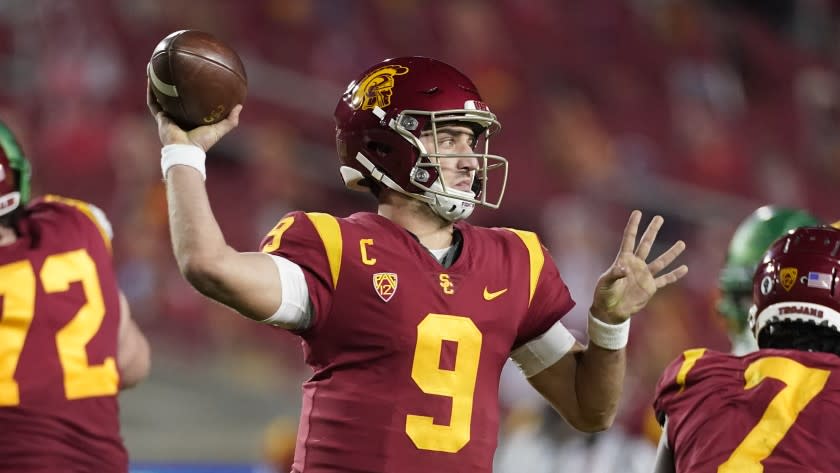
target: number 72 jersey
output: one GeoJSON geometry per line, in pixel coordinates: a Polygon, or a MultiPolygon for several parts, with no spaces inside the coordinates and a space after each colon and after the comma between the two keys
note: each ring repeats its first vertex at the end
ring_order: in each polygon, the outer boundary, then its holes
{"type": "Polygon", "coordinates": [[[0,433],[0,472],[57,471],[126,471],[127,457],[120,435],[118,402],[119,376],[116,359],[120,318],[119,295],[110,252],[110,226],[96,208],[86,203],[57,196],[47,196],[31,203],[19,226],[21,235],[13,244],[0,247],[0,433]]]}
{"type": "Polygon", "coordinates": [[[840,464],[840,449],[836,448],[840,434],[840,358],[833,354],[786,350],[764,349],[741,357],[703,349],[693,349],[685,352],[666,369],[658,384],[654,407],[659,418],[667,416],[667,439],[675,461],[676,471],[692,473],[745,473],[802,471],[815,472],[835,472],[840,464]]]}

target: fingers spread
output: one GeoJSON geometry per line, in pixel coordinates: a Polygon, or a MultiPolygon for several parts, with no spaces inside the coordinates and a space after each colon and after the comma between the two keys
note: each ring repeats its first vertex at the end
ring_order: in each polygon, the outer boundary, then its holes
{"type": "Polygon", "coordinates": [[[675,260],[685,249],[685,243],[681,240],[679,240],[666,251],[648,265],[649,270],[651,274],[656,275],[675,260]]]}
{"type": "Polygon", "coordinates": [[[664,275],[660,276],[655,279],[656,287],[661,288],[676,282],[688,273],[688,268],[686,265],[682,265],[677,268],[664,275]]]}
{"type": "Polygon", "coordinates": [[[239,116],[242,110],[243,110],[243,105],[239,104],[232,109],[229,116],[232,117],[238,122],[239,116]]]}
{"type": "Polygon", "coordinates": [[[216,125],[217,128],[220,135],[224,135],[233,129],[238,126],[240,112],[241,114],[242,106],[237,104],[231,111],[227,117],[216,125]]]}
{"type": "Polygon", "coordinates": [[[608,270],[601,276],[601,280],[605,283],[609,284],[628,275],[627,274],[627,267],[617,262],[608,268],[608,270]]]}
{"type": "Polygon", "coordinates": [[[620,249],[620,253],[632,253],[634,249],[637,233],[639,223],[641,219],[641,212],[635,209],[631,214],[625,228],[620,249]]]}
{"type": "Polygon", "coordinates": [[[635,253],[641,260],[646,260],[653,244],[664,221],[662,217],[657,215],[651,221],[642,237],[639,245],[635,253]]]}

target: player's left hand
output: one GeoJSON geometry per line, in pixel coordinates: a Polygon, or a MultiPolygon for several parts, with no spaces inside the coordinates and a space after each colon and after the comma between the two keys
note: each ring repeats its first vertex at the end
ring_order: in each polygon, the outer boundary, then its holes
{"type": "Polygon", "coordinates": [[[634,209],[625,228],[620,249],[614,262],[600,277],[596,285],[591,312],[593,316],[606,323],[617,324],[623,322],[643,308],[658,289],[678,281],[688,272],[687,266],[683,265],[665,274],[657,276],[662,270],[673,262],[685,250],[685,243],[679,240],[652,262],[645,263],[651,248],[664,221],[661,216],[656,216],[651,220],[637,247],[636,242],[637,231],[642,215],[640,211],[634,209]]]}

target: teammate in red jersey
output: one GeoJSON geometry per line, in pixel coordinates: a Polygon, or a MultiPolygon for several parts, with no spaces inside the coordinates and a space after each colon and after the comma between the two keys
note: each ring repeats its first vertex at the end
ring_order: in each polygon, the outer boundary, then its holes
{"type": "Polygon", "coordinates": [[[836,471],[840,461],[840,454],[834,444],[838,427],[830,421],[840,416],[840,292],[837,273],[840,263],[840,230],[827,226],[799,228],[776,240],[766,253],[753,278],[753,307],[750,312],[750,324],[759,346],[759,351],[740,356],[699,349],[688,350],[667,368],[659,383],[654,406],[664,426],[655,472],[778,472],[797,471],[820,472],[836,471]]]}
{"type": "Polygon", "coordinates": [[[615,263],[601,276],[591,307],[589,348],[579,345],[559,321],[574,304],[548,252],[534,233],[509,229],[475,227],[464,222],[476,205],[498,207],[507,175],[507,159],[489,153],[489,138],[501,127],[468,78],[447,64],[429,58],[405,57],[379,62],[351,83],[335,108],[336,138],[344,183],[352,189],[372,192],[378,199],[378,213],[358,213],[344,219],[321,213],[293,212],[283,217],[261,243],[260,252],[241,253],[229,247],[214,219],[203,182],[205,151],[238,124],[239,106],[221,123],[184,132],[170,121],[150,96],[149,108],[158,121],[174,251],[183,275],[201,292],[252,319],[292,330],[302,338],[306,361],[315,373],[303,386],[302,410],[293,472],[418,472],[441,471],[490,472],[498,433],[498,391],[501,368],[509,356],[517,362],[533,386],[576,428],[588,431],[604,430],[613,422],[625,371],[625,349],[630,316],[642,308],[657,289],[678,280],[688,269],[684,267],[659,275],[685,248],[681,241],[650,263],[645,262],[663,220],[656,216],[636,246],[640,212],[631,213],[615,263]]]}
{"type": "Polygon", "coordinates": [[[819,226],[822,222],[805,210],[771,205],[765,205],[756,209],[740,222],[730,241],[725,261],[718,280],[719,297],[716,304],[717,313],[724,318],[731,343],[731,354],[742,355],[758,349],[755,338],[748,325],[749,311],[753,304],[752,299],[753,286],[752,278],[765,253],[772,243],[792,229],[803,226],[819,226]]]}
{"type": "Polygon", "coordinates": [[[30,166],[10,130],[0,122],[0,433],[0,472],[126,472],[128,467],[127,455],[120,435],[117,395],[120,389],[132,386],[144,378],[149,371],[149,349],[146,340],[131,318],[127,304],[117,285],[111,258],[111,228],[103,213],[91,204],[51,195],[29,202],[30,166]]]}

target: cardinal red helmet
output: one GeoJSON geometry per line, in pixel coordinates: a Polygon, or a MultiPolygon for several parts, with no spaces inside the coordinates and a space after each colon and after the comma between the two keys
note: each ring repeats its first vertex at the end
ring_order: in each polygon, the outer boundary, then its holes
{"type": "Polygon", "coordinates": [[[827,226],[817,227],[802,227],[792,230],[786,235],[775,241],[766,253],[753,278],[753,298],[755,305],[750,314],[750,324],[756,338],[768,323],[787,320],[809,322],[822,326],[826,326],[840,332],[840,289],[837,284],[840,270],[840,230],[827,226]]]}
{"type": "Polygon", "coordinates": [[[20,206],[25,204],[29,201],[31,168],[13,134],[6,125],[0,122],[0,216],[8,214],[20,206]]]}
{"type": "Polygon", "coordinates": [[[452,220],[465,217],[458,211],[444,208],[455,200],[470,211],[475,204],[495,208],[499,207],[507,178],[507,159],[489,153],[489,137],[500,129],[500,123],[484,102],[470,79],[453,67],[437,60],[423,57],[402,57],[386,60],[371,67],[350,83],[339,101],[335,111],[337,149],[341,163],[341,175],[350,189],[363,190],[380,185],[429,203],[441,215],[452,220]],[[437,149],[426,150],[419,138],[424,131],[436,134],[441,124],[454,122],[470,127],[482,144],[474,147],[472,154],[440,154],[437,149]],[[475,157],[479,163],[471,193],[449,189],[440,177],[440,158],[475,157]],[[492,186],[494,196],[488,196],[488,176],[502,180],[492,186]]]}

